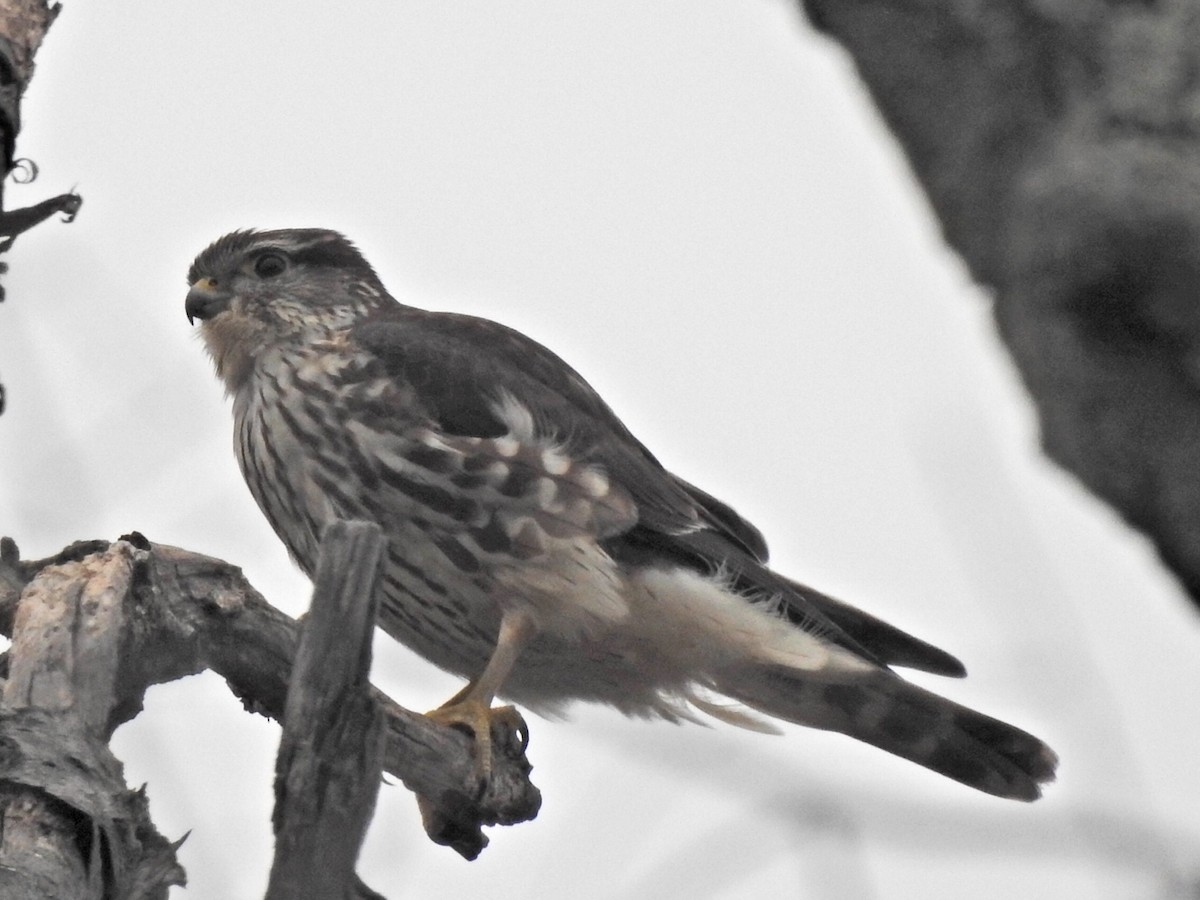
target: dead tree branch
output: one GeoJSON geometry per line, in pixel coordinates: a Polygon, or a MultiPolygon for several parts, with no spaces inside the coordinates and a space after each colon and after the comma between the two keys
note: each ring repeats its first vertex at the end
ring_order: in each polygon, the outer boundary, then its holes
{"type": "MultiPolygon", "coordinates": [[[[59,212],[64,213],[64,221],[73,221],[82,206],[82,198],[72,191],[17,210],[4,209],[3,185],[16,165],[16,142],[21,126],[21,102],[34,70],[34,57],[61,8],[57,3],[48,5],[44,0],[0,0],[0,255],[8,251],[18,235],[59,212]]],[[[5,410],[5,388],[0,384],[0,415],[5,410]]],[[[32,180],[36,173],[36,166],[31,166],[26,180],[32,180]]],[[[7,263],[0,261],[0,274],[7,272],[7,263]]],[[[0,301],[4,300],[4,288],[0,285],[0,301]]]]}
{"type": "Polygon", "coordinates": [[[360,522],[334,522],[323,535],[312,603],[303,627],[288,694],[276,770],[275,855],[266,900],[323,900],[353,896],[355,864],[376,800],[382,769],[385,736],[383,716],[369,689],[371,643],[379,601],[376,588],[384,540],[378,524],[360,522]]]}
{"type": "Polygon", "coordinates": [[[962,255],[977,281],[993,290],[996,322],[1038,408],[1045,452],[1154,540],[1163,559],[1200,604],[1200,311],[1200,7],[1196,0],[1159,3],[922,0],[803,0],[811,21],[846,47],[927,193],[949,244],[962,255]]]}
{"type": "MultiPolygon", "coordinates": [[[[79,542],[48,559],[21,562],[14,542],[0,540],[0,633],[13,634],[30,591],[66,590],[77,581],[88,583],[92,572],[116,565],[127,576],[102,596],[117,596],[124,612],[106,627],[120,623],[109,707],[104,715],[90,712],[88,721],[103,720],[102,739],[140,711],[146,688],[210,668],[222,676],[248,709],[281,720],[298,643],[298,626],[294,620],[270,606],[235,567],[216,559],[147,541],[136,533],[112,544],[102,541],[79,542]]],[[[404,709],[378,691],[372,691],[386,722],[385,769],[432,803],[439,813],[430,837],[472,859],[488,844],[482,827],[532,820],[540,805],[540,794],[529,780],[530,767],[521,735],[496,735],[491,778],[485,786],[478,783],[471,736],[404,709]]],[[[45,675],[23,693],[40,698],[59,685],[61,678],[45,675]]],[[[22,676],[21,685],[35,682],[22,676]]]]}
{"type": "Polygon", "coordinates": [[[134,579],[135,552],[129,544],[116,544],[108,554],[87,557],[71,566],[49,566],[27,585],[15,614],[0,716],[0,894],[5,897],[152,898],[166,899],[170,884],[184,884],[183,872],[174,858],[174,847],[157,833],[149,819],[144,796],[125,787],[121,767],[106,745],[120,715],[115,711],[121,705],[114,690],[120,668],[126,610],[123,601],[134,579]]]}

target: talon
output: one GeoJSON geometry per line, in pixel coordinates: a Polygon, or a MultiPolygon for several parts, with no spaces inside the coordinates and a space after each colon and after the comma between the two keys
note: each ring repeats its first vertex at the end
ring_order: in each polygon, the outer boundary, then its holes
{"type": "Polygon", "coordinates": [[[528,746],[529,737],[527,724],[519,711],[514,706],[495,707],[492,711],[492,727],[494,731],[503,728],[502,741],[496,741],[506,746],[517,744],[519,752],[523,752],[528,746]]]}
{"type": "Polygon", "coordinates": [[[499,728],[515,731],[523,735],[525,731],[525,723],[519,712],[512,706],[489,707],[480,700],[467,697],[460,700],[457,696],[443,706],[425,713],[427,717],[445,725],[462,728],[470,733],[475,743],[474,749],[476,773],[481,783],[481,790],[485,789],[492,771],[493,739],[493,730],[499,728]]]}
{"type": "MultiPolygon", "coordinates": [[[[491,707],[492,700],[508,675],[521,649],[533,632],[533,624],[525,614],[509,612],[502,617],[495,649],[482,673],[440,707],[427,713],[427,717],[438,723],[467,729],[474,739],[474,757],[476,780],[476,800],[482,798],[490,783],[493,759],[493,728],[508,729],[497,734],[505,749],[511,745],[510,733],[517,732],[524,748],[528,741],[527,727],[519,712],[512,706],[491,707]]],[[[417,800],[426,832],[439,841],[444,834],[445,816],[439,803],[430,798],[418,795],[417,800]]]]}

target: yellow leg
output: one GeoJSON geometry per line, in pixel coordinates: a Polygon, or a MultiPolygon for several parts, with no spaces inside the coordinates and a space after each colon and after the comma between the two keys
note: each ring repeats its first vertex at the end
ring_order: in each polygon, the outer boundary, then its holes
{"type": "Polygon", "coordinates": [[[511,706],[492,708],[492,701],[510,673],[523,647],[534,634],[534,625],[527,613],[521,612],[506,612],[502,617],[496,646],[483,672],[440,707],[426,714],[442,724],[466,726],[474,736],[476,763],[480,777],[484,782],[490,776],[492,755],[491,733],[493,721],[520,718],[511,706]]]}

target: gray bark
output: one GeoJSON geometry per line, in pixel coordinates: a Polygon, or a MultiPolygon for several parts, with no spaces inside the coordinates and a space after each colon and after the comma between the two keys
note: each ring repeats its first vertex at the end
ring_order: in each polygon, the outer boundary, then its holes
{"type": "MultiPolygon", "coordinates": [[[[174,858],[174,847],[156,832],[148,815],[144,796],[125,787],[120,764],[106,746],[113,729],[123,720],[126,706],[116,691],[128,623],[123,599],[134,580],[135,552],[129,544],[117,544],[110,553],[43,568],[21,591],[19,604],[7,615],[12,639],[0,711],[0,896],[18,898],[159,898],[165,900],[171,884],[184,884],[183,872],[174,858]]],[[[7,570],[13,561],[10,546],[6,544],[0,566],[7,570]]]]}
{"type": "Polygon", "coordinates": [[[323,533],[312,603],[303,625],[284,713],[282,738],[276,764],[275,853],[266,900],[331,900],[356,896],[355,863],[375,805],[381,775],[385,737],[383,715],[370,691],[371,642],[379,603],[376,587],[384,540],[378,524],[360,522],[335,522],[323,533]]]}
{"type": "MultiPolygon", "coordinates": [[[[163,890],[95,895],[119,897],[165,896],[166,885],[183,881],[170,844],[153,832],[140,793],[128,791],[106,744],[114,728],[139,713],[146,688],[210,668],[222,676],[249,710],[281,719],[299,639],[298,623],[269,605],[229,563],[148,541],[136,533],[114,543],[91,541],[75,544],[48,560],[20,561],[14,542],[0,539],[0,633],[14,637],[0,718],[0,811],[5,827],[0,844],[0,875],[7,866],[41,879],[40,859],[48,870],[70,869],[114,892],[114,877],[141,890],[144,883],[163,890]],[[51,859],[43,843],[60,834],[53,859],[77,859],[70,866],[51,859]]],[[[540,806],[540,794],[530,781],[524,734],[493,735],[492,777],[481,786],[470,736],[402,708],[374,688],[370,700],[383,716],[383,767],[421,797],[436,814],[426,823],[432,839],[472,859],[488,844],[483,827],[532,820],[540,806]]],[[[0,892],[5,896],[93,896],[89,893],[54,889],[40,893],[0,892]]]]}
{"type": "Polygon", "coordinates": [[[924,187],[949,243],[993,296],[996,322],[1038,409],[1044,451],[1150,538],[1196,602],[1200,602],[1200,208],[1200,2],[1122,2],[1099,0],[805,0],[804,6],[814,24],[846,47],[924,187]]]}
{"type": "MultiPolygon", "coordinates": [[[[21,124],[20,113],[21,101],[34,69],[34,57],[60,9],[58,4],[49,5],[43,0],[0,0],[0,256],[8,251],[18,235],[57,213],[63,213],[65,221],[73,221],[82,204],[82,198],[73,192],[47,199],[31,206],[16,210],[4,209],[3,186],[16,166],[15,147],[21,124]]],[[[6,401],[5,387],[0,383],[0,415],[4,412],[6,401]]],[[[36,176],[36,166],[26,160],[28,180],[36,176]]],[[[0,261],[0,274],[7,272],[7,263],[0,261]]],[[[4,288],[0,285],[0,302],[5,298],[4,288]]]]}

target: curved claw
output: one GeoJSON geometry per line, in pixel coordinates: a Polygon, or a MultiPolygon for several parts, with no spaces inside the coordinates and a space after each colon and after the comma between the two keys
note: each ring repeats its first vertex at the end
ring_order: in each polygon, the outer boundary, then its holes
{"type": "Polygon", "coordinates": [[[468,697],[462,700],[453,699],[445,705],[426,713],[427,717],[445,725],[462,728],[471,734],[475,742],[475,763],[481,791],[485,790],[492,771],[493,743],[508,744],[504,738],[494,742],[493,731],[498,730],[503,734],[518,734],[523,749],[527,746],[528,734],[524,720],[513,706],[491,707],[479,700],[468,697]]]}

